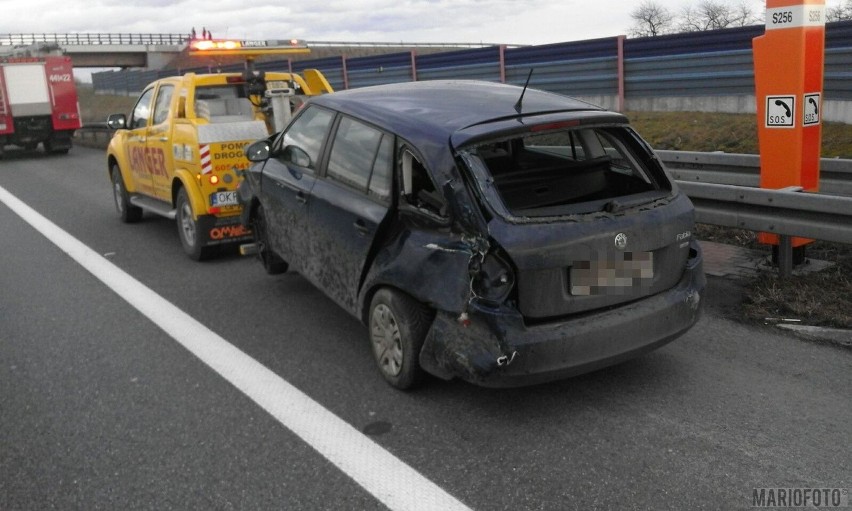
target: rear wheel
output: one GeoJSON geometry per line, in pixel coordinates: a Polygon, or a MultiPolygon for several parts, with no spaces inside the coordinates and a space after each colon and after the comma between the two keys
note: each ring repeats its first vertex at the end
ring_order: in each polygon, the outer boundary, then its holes
{"type": "Polygon", "coordinates": [[[209,257],[212,248],[204,246],[204,240],[202,236],[196,219],[193,214],[192,207],[185,189],[181,188],[177,195],[176,208],[176,215],[177,227],[181,243],[186,254],[193,260],[199,261],[209,257]]]}
{"type": "Polygon", "coordinates": [[[131,204],[129,200],[129,195],[124,184],[120,169],[117,164],[113,164],[111,174],[115,206],[121,220],[126,223],[131,223],[139,221],[142,217],[143,212],[142,209],[131,204]]]}
{"type": "Polygon", "coordinates": [[[57,144],[56,142],[49,140],[43,142],[45,152],[53,154],[66,154],[70,151],[71,141],[61,141],[62,143],[57,144]]]}
{"type": "Polygon", "coordinates": [[[258,251],[258,255],[266,272],[271,275],[285,273],[288,268],[288,263],[272,250],[269,240],[266,215],[262,206],[258,204],[254,217],[252,225],[252,230],[254,234],[254,238],[258,251]]]}
{"type": "Polygon", "coordinates": [[[368,323],[370,340],[374,357],[382,375],[389,384],[401,390],[410,389],[423,379],[423,371],[419,365],[418,359],[430,322],[430,314],[429,309],[403,293],[386,287],[376,292],[371,302],[368,323]]]}

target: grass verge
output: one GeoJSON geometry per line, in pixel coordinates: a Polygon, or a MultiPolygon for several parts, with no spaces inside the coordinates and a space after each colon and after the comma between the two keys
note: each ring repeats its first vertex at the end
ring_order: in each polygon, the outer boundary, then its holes
{"type": "MultiPolygon", "coordinates": [[[[805,247],[806,258],[831,262],[832,266],[821,271],[781,279],[777,271],[768,270],[742,282],[743,300],[740,309],[734,309],[729,313],[736,319],[751,323],[764,323],[769,318],[787,318],[801,320],[803,324],[827,327],[852,329],[852,245],[817,241],[805,247]]],[[[756,233],[749,231],[701,224],[696,227],[696,235],[698,239],[740,246],[745,248],[764,250],[769,254],[769,248],[758,243],[756,233]]]]}

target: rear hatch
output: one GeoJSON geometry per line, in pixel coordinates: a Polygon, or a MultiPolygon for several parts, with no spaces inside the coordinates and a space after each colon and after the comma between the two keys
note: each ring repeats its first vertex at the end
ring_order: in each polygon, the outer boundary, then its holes
{"type": "Polygon", "coordinates": [[[528,322],[538,322],[613,306],[664,291],[679,282],[686,265],[694,216],[690,200],[679,194],[648,146],[624,123],[624,117],[596,112],[585,115],[544,116],[531,125],[514,121],[493,123],[463,130],[453,140],[460,143],[459,156],[484,207],[491,238],[506,252],[516,271],[516,299],[519,310],[528,322]]]}

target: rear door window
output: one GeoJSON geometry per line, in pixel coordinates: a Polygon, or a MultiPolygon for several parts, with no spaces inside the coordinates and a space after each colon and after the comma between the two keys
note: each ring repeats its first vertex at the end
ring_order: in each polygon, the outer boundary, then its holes
{"type": "Polygon", "coordinates": [[[666,194],[670,187],[660,168],[654,168],[650,163],[651,155],[635,138],[631,131],[618,127],[589,127],[538,133],[527,133],[477,145],[473,150],[462,151],[462,156],[469,164],[485,171],[485,178],[496,191],[505,207],[513,216],[545,216],[606,211],[612,212],[636,201],[649,201],[666,194]]]}
{"type": "Polygon", "coordinates": [[[386,202],[390,201],[393,137],[377,129],[348,117],[343,116],[340,121],[332,142],[326,173],[327,178],[338,182],[376,199],[386,202]]]}

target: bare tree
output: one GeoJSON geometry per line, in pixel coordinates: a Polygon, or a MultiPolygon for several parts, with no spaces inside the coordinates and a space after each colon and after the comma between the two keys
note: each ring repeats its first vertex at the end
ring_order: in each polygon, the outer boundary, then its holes
{"type": "Polygon", "coordinates": [[[852,0],[846,0],[846,2],[836,7],[830,7],[826,9],[826,21],[831,22],[848,20],[852,20],[852,0]]]}
{"type": "Polygon", "coordinates": [[[746,1],[741,1],[740,3],[732,6],[732,26],[748,26],[760,23],[762,23],[764,19],[765,11],[761,10],[758,14],[746,1]]]}
{"type": "Polygon", "coordinates": [[[634,25],[630,30],[630,34],[635,37],[641,37],[656,36],[671,32],[673,28],[673,23],[674,17],[667,8],[650,0],[646,0],[629,14],[634,21],[634,25]]]}
{"type": "Polygon", "coordinates": [[[734,5],[718,0],[702,0],[695,5],[688,5],[683,9],[678,27],[680,32],[689,32],[713,30],[731,27],[752,25],[759,20],[750,6],[744,2],[734,5]]]}

